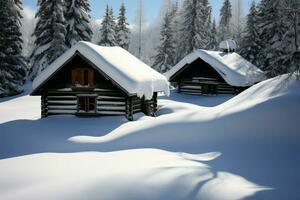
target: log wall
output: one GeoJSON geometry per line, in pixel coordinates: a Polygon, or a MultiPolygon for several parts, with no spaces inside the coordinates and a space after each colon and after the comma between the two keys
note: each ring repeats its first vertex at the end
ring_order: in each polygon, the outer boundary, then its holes
{"type": "Polygon", "coordinates": [[[95,113],[92,112],[86,113],[88,115],[111,116],[125,116],[129,120],[133,120],[133,115],[139,112],[143,112],[147,115],[154,116],[157,109],[157,94],[156,92],[151,100],[145,100],[136,96],[128,96],[121,92],[116,90],[106,89],[96,89],[93,91],[88,92],[80,91],[82,92],[75,91],[69,90],[71,91],[49,91],[41,96],[42,117],[46,117],[50,115],[69,114],[85,115],[84,112],[78,112],[78,96],[84,96],[95,95],[95,99],[96,105],[95,113]]]}
{"type": "Polygon", "coordinates": [[[216,79],[212,78],[198,77],[189,80],[185,80],[179,81],[178,86],[178,92],[181,93],[197,95],[207,95],[228,94],[237,94],[245,89],[246,88],[239,87],[235,87],[231,86],[226,83],[220,82],[216,79]]]}

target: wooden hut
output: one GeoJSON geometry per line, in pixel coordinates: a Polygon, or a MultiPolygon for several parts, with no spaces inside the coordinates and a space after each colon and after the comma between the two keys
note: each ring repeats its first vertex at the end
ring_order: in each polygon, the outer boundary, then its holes
{"type": "Polygon", "coordinates": [[[66,52],[43,71],[33,82],[33,90],[31,94],[34,96],[41,95],[41,109],[42,117],[46,117],[50,115],[65,114],[73,114],[81,116],[120,115],[126,116],[128,120],[133,120],[133,114],[139,112],[143,112],[147,115],[154,116],[157,108],[157,92],[163,92],[168,93],[169,86],[168,82],[164,76],[160,74],[125,50],[119,47],[102,47],[86,42],[80,42],[66,52]]]}
{"type": "Polygon", "coordinates": [[[242,91],[256,83],[265,79],[264,72],[259,69],[251,63],[246,60],[238,54],[234,52],[207,51],[205,50],[197,50],[188,55],[169,71],[164,74],[170,82],[175,83],[178,87],[178,92],[181,93],[205,95],[228,94],[236,94],[242,91]]]}

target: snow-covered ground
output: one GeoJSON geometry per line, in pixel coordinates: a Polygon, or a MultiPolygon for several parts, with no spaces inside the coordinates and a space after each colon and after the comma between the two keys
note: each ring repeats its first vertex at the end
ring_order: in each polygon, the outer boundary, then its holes
{"type": "Polygon", "coordinates": [[[189,199],[221,200],[248,199],[300,199],[299,185],[300,184],[300,84],[292,79],[287,82],[283,76],[257,84],[236,97],[227,96],[209,97],[191,96],[173,93],[169,98],[163,98],[159,100],[160,107],[156,118],[137,115],[135,122],[129,122],[123,117],[80,118],[73,116],[56,116],[40,119],[40,101],[38,97],[23,96],[0,100],[0,199],[111,199],[115,200],[122,199],[134,200],[143,199],[189,199]]]}

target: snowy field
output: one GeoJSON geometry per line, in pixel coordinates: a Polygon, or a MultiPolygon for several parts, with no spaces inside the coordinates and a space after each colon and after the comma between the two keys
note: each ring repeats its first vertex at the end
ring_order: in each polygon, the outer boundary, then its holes
{"type": "Polygon", "coordinates": [[[279,200],[286,199],[293,200],[300,199],[300,84],[291,79],[286,84],[285,77],[278,77],[256,85],[237,96],[201,97],[172,93],[170,97],[160,98],[158,116],[153,118],[137,114],[135,122],[129,122],[123,117],[80,118],[73,116],[54,116],[40,120],[40,98],[26,95],[0,100],[0,200],[66,199],[143,200],[151,199],[168,200],[186,199],[221,200],[250,199],[279,200]]]}

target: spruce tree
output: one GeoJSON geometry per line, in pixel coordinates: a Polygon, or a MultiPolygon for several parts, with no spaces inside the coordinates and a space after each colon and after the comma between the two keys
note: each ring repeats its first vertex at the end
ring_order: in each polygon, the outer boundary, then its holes
{"type": "Polygon", "coordinates": [[[21,38],[22,35],[20,31],[21,21],[21,15],[20,11],[22,8],[21,2],[12,0],[0,0],[0,25],[1,29],[0,30],[0,97],[14,95],[22,92],[22,86],[25,80],[27,71],[25,59],[22,55],[22,44],[23,42],[21,38]]]}
{"type": "Polygon", "coordinates": [[[35,48],[33,52],[31,57],[32,69],[32,76],[33,78],[42,71],[61,55],[62,55],[67,48],[65,40],[66,34],[66,22],[64,16],[64,2],[61,0],[39,0],[38,3],[39,8],[36,17],[39,18],[33,34],[36,38],[35,43],[35,48]]]}
{"type": "Polygon", "coordinates": [[[117,46],[116,35],[116,26],[115,19],[113,13],[113,9],[111,8],[107,5],[105,15],[103,20],[101,24],[101,28],[100,30],[101,34],[101,38],[99,44],[99,45],[104,46],[117,46]]]}
{"type": "Polygon", "coordinates": [[[209,49],[213,50],[217,50],[218,48],[218,40],[217,36],[218,34],[216,24],[215,18],[212,23],[211,28],[210,40],[209,49]]]}
{"type": "Polygon", "coordinates": [[[211,12],[210,7],[207,0],[185,0],[183,5],[181,27],[180,34],[181,32],[180,51],[181,58],[190,53],[194,50],[199,48],[203,49],[207,49],[209,45],[209,35],[210,29],[209,31],[210,22],[209,20],[211,12]]]}
{"type": "Polygon", "coordinates": [[[172,36],[173,34],[173,45],[175,50],[174,61],[173,63],[175,64],[180,61],[181,57],[180,52],[180,43],[181,37],[180,30],[181,14],[179,6],[178,1],[175,1],[172,5],[171,11],[170,13],[172,21],[171,26],[172,32],[173,30],[172,36]]]}
{"type": "Polygon", "coordinates": [[[90,26],[90,22],[91,18],[89,14],[90,10],[90,7],[89,0],[65,0],[66,7],[65,16],[67,25],[67,29],[66,42],[67,46],[70,47],[77,43],[79,41],[90,41],[93,33],[90,26]]]}
{"type": "Polygon", "coordinates": [[[127,50],[128,50],[129,46],[129,38],[130,32],[128,26],[129,25],[126,18],[126,9],[124,4],[122,4],[120,10],[118,18],[118,21],[116,29],[116,38],[118,46],[119,46],[127,50]]]}
{"type": "Polygon", "coordinates": [[[169,70],[173,66],[175,58],[174,59],[175,53],[175,52],[173,44],[174,42],[172,34],[173,32],[171,24],[172,22],[172,15],[168,12],[167,12],[164,17],[160,35],[160,44],[157,48],[157,54],[154,58],[154,61],[153,68],[162,73],[163,73],[169,70]]]}
{"type": "Polygon", "coordinates": [[[232,7],[230,1],[231,0],[225,0],[222,7],[220,11],[220,15],[219,32],[219,42],[224,40],[231,39],[232,37],[231,23],[232,13],[232,7]]]}
{"type": "Polygon", "coordinates": [[[205,49],[209,49],[212,35],[211,36],[212,32],[212,16],[211,11],[212,13],[211,7],[209,4],[208,0],[200,0],[200,7],[201,9],[199,15],[199,23],[202,23],[202,27],[198,27],[200,28],[199,30],[201,38],[199,38],[199,48],[205,49]]]}
{"type": "Polygon", "coordinates": [[[257,7],[255,3],[255,1],[253,1],[248,15],[247,18],[247,22],[245,31],[244,36],[241,43],[241,47],[240,54],[249,61],[257,66],[260,66],[259,57],[259,52],[261,52],[262,48],[261,43],[263,42],[260,37],[259,32],[260,31],[258,25],[258,14],[257,7]]]}
{"type": "Polygon", "coordinates": [[[293,34],[292,30],[293,25],[289,24],[289,21],[285,2],[280,0],[262,0],[262,1],[259,7],[259,14],[258,16],[260,33],[259,31],[259,38],[261,39],[262,49],[259,54],[259,60],[261,61],[261,65],[262,69],[266,71],[267,75],[271,77],[275,76],[279,74],[287,73],[289,70],[291,57],[293,53],[292,47],[293,45],[291,38],[293,34]]]}

